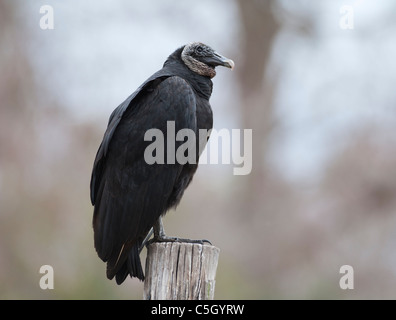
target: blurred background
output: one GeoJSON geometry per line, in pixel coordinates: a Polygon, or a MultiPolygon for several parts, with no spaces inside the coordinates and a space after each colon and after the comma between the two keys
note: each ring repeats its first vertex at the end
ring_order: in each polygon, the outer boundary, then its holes
{"type": "Polygon", "coordinates": [[[0,0],[0,299],[142,299],[143,283],[129,278],[121,287],[105,278],[105,265],[97,256],[93,246],[92,211],[89,196],[89,183],[93,161],[112,111],[146,79],[161,67],[167,56],[180,46],[192,41],[202,41],[236,62],[234,71],[218,68],[211,100],[215,129],[253,129],[253,167],[250,175],[233,176],[233,165],[201,165],[177,210],[169,212],[164,221],[167,234],[183,237],[210,239],[221,251],[217,272],[215,299],[394,299],[396,295],[396,61],[396,3],[392,0],[266,0],[170,1],[150,0],[126,1],[0,0]],[[40,266],[49,264],[54,268],[54,290],[40,290],[40,266]],[[351,265],[354,269],[354,290],[342,290],[339,285],[341,265],[351,265]],[[40,29],[40,7],[51,4],[54,14],[54,29],[40,29]],[[351,10],[348,16],[340,9],[346,5],[351,10]]]}

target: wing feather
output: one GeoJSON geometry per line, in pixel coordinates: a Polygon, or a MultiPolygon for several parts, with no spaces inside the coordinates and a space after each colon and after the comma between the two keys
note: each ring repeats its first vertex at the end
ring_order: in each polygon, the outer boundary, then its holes
{"type": "MultiPolygon", "coordinates": [[[[144,150],[152,142],[144,141],[144,135],[147,130],[156,128],[162,131],[166,142],[167,121],[175,121],[176,129],[187,128],[196,131],[196,101],[194,91],[186,81],[181,78],[174,76],[163,79],[153,90],[130,102],[133,112],[127,112],[123,111],[121,116],[114,114],[108,124],[116,127],[107,130],[99,151],[103,149],[100,155],[100,161],[95,161],[93,176],[94,180],[91,184],[91,191],[95,205],[93,221],[95,244],[99,257],[108,262],[108,276],[114,276],[123,265],[132,247],[138,245],[143,239],[160,215],[165,213],[177,180],[183,168],[182,164],[147,164],[144,159],[144,150]],[[116,117],[120,117],[114,125],[116,117]]],[[[175,141],[176,148],[183,142],[175,141]]]]}

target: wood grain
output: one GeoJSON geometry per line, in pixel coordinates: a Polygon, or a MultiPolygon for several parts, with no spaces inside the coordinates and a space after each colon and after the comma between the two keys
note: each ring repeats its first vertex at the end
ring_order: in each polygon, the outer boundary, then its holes
{"type": "Polygon", "coordinates": [[[173,242],[166,242],[162,243],[153,243],[148,246],[148,251],[146,261],[146,274],[144,286],[144,294],[143,298],[146,300],[211,300],[214,298],[215,282],[215,278],[219,255],[220,250],[216,247],[206,244],[197,244],[173,242]]]}

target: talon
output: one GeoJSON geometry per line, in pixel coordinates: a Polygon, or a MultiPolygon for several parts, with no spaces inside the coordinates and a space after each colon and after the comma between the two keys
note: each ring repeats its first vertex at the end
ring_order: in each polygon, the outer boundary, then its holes
{"type": "Polygon", "coordinates": [[[209,245],[213,245],[212,244],[209,240],[205,239],[200,240],[190,239],[180,238],[176,237],[172,237],[166,236],[164,230],[161,217],[159,218],[153,228],[154,237],[150,240],[146,242],[146,246],[147,246],[155,242],[169,242],[190,243],[195,243],[203,245],[208,242],[209,245]]]}
{"type": "Polygon", "coordinates": [[[205,239],[200,240],[192,239],[188,239],[175,237],[171,237],[165,236],[167,237],[155,237],[152,239],[146,242],[146,246],[147,246],[155,242],[171,242],[186,243],[199,244],[203,245],[206,243],[210,245],[212,245],[212,244],[209,240],[205,239]]]}
{"type": "Polygon", "coordinates": [[[147,246],[148,245],[155,242],[171,242],[186,243],[199,244],[203,245],[206,243],[210,244],[208,245],[212,245],[212,243],[208,240],[204,239],[200,240],[193,239],[189,239],[174,237],[156,237],[158,238],[154,238],[147,242],[147,246]]]}

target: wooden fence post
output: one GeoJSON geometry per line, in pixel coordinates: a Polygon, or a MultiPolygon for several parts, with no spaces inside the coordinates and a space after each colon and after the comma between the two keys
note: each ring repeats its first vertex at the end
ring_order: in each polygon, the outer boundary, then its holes
{"type": "Polygon", "coordinates": [[[206,244],[205,245],[177,242],[154,243],[148,246],[146,265],[143,300],[211,300],[214,298],[215,278],[219,255],[219,248],[206,244]]]}

